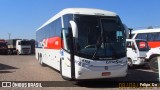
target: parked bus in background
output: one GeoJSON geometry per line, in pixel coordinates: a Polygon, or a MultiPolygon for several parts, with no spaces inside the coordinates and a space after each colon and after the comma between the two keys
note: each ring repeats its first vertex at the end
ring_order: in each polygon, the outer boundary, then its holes
{"type": "Polygon", "coordinates": [[[157,29],[150,29],[136,30],[132,31],[132,35],[133,37],[131,38],[136,39],[143,39],[147,41],[151,49],[152,48],[160,47],[160,28],[155,28],[157,29]]]}
{"type": "Polygon", "coordinates": [[[125,28],[122,23],[118,15],[115,13],[108,11],[96,9],[82,8],[69,8],[63,10],[51,18],[36,31],[36,57],[42,65],[45,64],[50,66],[60,71],[60,73],[64,79],[70,80],[81,79],[89,79],[104,78],[121,77],[125,77],[127,73],[127,68],[126,45],[126,33],[125,28]]]}
{"type": "Polygon", "coordinates": [[[158,58],[156,57],[160,56],[160,51],[159,53],[160,49],[159,51],[160,47],[160,28],[156,28],[154,29],[150,29],[136,30],[132,31],[132,35],[133,37],[131,38],[136,39],[143,39],[147,41],[151,49],[151,51],[150,49],[148,53],[147,54],[147,58],[146,56],[147,62],[149,62],[150,67],[152,70],[157,72],[158,70],[158,60],[157,62],[158,58]]]}

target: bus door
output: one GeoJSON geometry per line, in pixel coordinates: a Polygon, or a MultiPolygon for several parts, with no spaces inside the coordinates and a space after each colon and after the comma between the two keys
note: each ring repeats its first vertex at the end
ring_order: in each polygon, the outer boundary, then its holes
{"type": "Polygon", "coordinates": [[[62,36],[61,34],[62,38],[62,45],[61,43],[63,50],[62,48],[61,55],[60,68],[61,74],[64,79],[65,76],[65,80],[67,78],[73,79],[74,75],[74,60],[73,49],[74,49],[73,45],[73,41],[72,30],[69,28],[63,28],[62,31],[62,36]]]}
{"type": "Polygon", "coordinates": [[[131,64],[132,65],[134,63],[133,60],[137,60],[137,55],[138,57],[137,52],[138,54],[134,41],[127,41],[127,46],[126,44],[127,48],[127,57],[131,58],[131,62],[129,59],[128,62],[129,66],[131,64]]]}

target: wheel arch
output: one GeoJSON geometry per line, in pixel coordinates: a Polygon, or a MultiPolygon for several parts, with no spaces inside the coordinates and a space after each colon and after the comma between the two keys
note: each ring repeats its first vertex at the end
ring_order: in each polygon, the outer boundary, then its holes
{"type": "Polygon", "coordinates": [[[151,59],[155,57],[160,56],[160,54],[152,54],[147,61],[148,62],[150,62],[151,59]]]}

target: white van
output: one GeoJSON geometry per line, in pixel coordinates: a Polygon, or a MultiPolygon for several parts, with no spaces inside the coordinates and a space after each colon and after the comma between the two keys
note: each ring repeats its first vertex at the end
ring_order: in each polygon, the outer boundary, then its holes
{"type": "Polygon", "coordinates": [[[145,60],[146,54],[149,50],[150,49],[148,45],[147,41],[140,39],[126,39],[127,54],[128,60],[128,65],[129,67],[133,67],[135,65],[141,65],[145,64],[145,60]]]}

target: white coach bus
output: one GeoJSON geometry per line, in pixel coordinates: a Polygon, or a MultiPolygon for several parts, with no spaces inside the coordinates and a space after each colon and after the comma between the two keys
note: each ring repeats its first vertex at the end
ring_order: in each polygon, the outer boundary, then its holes
{"type": "Polygon", "coordinates": [[[147,41],[151,49],[152,48],[160,47],[160,28],[156,28],[154,29],[148,29],[136,30],[132,31],[132,35],[133,37],[131,38],[136,39],[143,39],[147,41]]]}
{"type": "Polygon", "coordinates": [[[118,15],[115,13],[108,11],[96,9],[82,8],[69,8],[63,10],[51,18],[36,31],[36,57],[38,61],[42,64],[48,65],[59,71],[63,78],[68,80],[91,79],[104,78],[121,77],[125,77],[127,73],[127,68],[126,45],[126,33],[125,28],[122,23],[118,15]]]}

